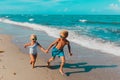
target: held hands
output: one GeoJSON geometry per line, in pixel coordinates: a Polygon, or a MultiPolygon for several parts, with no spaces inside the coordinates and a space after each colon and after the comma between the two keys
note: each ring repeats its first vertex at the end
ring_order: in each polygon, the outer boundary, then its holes
{"type": "Polygon", "coordinates": [[[46,49],[45,52],[46,53],[50,52],[46,49]]]}

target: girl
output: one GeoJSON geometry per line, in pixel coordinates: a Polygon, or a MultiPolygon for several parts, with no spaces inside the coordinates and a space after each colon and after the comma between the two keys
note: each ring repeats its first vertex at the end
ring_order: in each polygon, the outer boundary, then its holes
{"type": "Polygon", "coordinates": [[[30,60],[30,64],[32,64],[32,67],[33,69],[36,61],[37,55],[37,47],[40,47],[38,48],[44,52],[45,52],[45,50],[37,41],[37,36],[34,34],[33,33],[30,37],[31,42],[28,43],[24,45],[24,48],[29,47],[30,60]]]}

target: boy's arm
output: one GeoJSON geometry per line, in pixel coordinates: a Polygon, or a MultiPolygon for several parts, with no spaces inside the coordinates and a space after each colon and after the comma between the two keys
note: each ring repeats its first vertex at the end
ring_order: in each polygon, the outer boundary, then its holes
{"type": "Polygon", "coordinates": [[[47,50],[47,52],[56,44],[57,44],[60,39],[59,38],[57,39],[52,43],[50,45],[47,50]]]}
{"type": "Polygon", "coordinates": [[[26,43],[24,46],[25,49],[27,47],[30,46],[30,43],[26,43]]]}
{"type": "Polygon", "coordinates": [[[71,57],[72,55],[70,43],[68,40],[68,50],[71,57]]]}

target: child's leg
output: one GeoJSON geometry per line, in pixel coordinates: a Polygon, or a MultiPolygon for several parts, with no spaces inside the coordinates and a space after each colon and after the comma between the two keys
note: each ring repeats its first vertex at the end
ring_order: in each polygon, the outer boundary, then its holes
{"type": "Polygon", "coordinates": [[[32,56],[34,56],[34,62],[36,62],[37,54],[32,56]]]}
{"type": "Polygon", "coordinates": [[[33,64],[34,62],[33,66],[34,66],[36,61],[37,55],[37,54],[32,56],[34,57],[33,64]]]}
{"type": "Polygon", "coordinates": [[[33,69],[34,67],[34,66],[36,59],[37,55],[34,55],[30,54],[31,61],[32,67],[33,69]]]}
{"type": "Polygon", "coordinates": [[[33,58],[32,54],[28,55],[30,56],[30,64],[32,64],[33,58]]]}
{"type": "Polygon", "coordinates": [[[65,57],[63,56],[60,57],[61,59],[60,69],[59,70],[62,75],[64,75],[63,68],[63,67],[65,63],[65,57]]]}
{"type": "Polygon", "coordinates": [[[55,58],[56,57],[51,57],[47,62],[47,67],[50,67],[50,62],[52,62],[55,58]]]}

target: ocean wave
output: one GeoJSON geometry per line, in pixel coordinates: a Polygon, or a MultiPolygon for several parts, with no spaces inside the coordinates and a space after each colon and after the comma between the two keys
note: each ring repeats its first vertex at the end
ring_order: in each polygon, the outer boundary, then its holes
{"type": "Polygon", "coordinates": [[[5,16],[7,18],[10,16],[5,16]]]}
{"type": "Polygon", "coordinates": [[[92,49],[99,50],[99,51],[111,54],[118,56],[120,56],[120,47],[113,42],[104,41],[104,40],[97,38],[93,38],[86,36],[84,36],[76,35],[73,31],[70,35],[70,40],[76,43],[81,45],[82,46],[92,49]],[[77,36],[74,36],[75,35],[77,36]]]}
{"type": "Polygon", "coordinates": [[[92,23],[101,24],[114,24],[112,25],[120,24],[120,22],[105,22],[93,21],[88,21],[88,23],[92,23]]]}
{"type": "Polygon", "coordinates": [[[120,34],[120,29],[111,28],[113,29],[111,29],[107,28],[106,30],[113,33],[120,34]]]}
{"type": "Polygon", "coordinates": [[[61,31],[55,28],[50,28],[49,26],[45,26],[38,24],[40,25],[37,24],[25,22],[18,22],[7,19],[3,18],[0,18],[0,22],[5,23],[16,25],[21,26],[27,27],[33,29],[33,30],[37,30],[44,31],[51,36],[58,37],[56,36],[60,33],[54,33],[54,31],[59,32],[57,31],[61,31]],[[54,34],[54,35],[53,36],[53,34],[54,34]]]}
{"type": "Polygon", "coordinates": [[[79,21],[83,23],[88,21],[84,19],[80,19],[79,21]]]}
{"type": "MultiPolygon", "coordinates": [[[[69,40],[76,43],[80,45],[91,49],[95,49],[100,51],[103,52],[112,54],[118,56],[120,56],[120,47],[115,45],[113,42],[108,42],[102,41],[102,40],[97,38],[93,38],[86,36],[76,34],[74,31],[70,30],[69,29],[69,34],[70,34],[68,38],[69,40]]],[[[5,23],[16,25],[21,26],[28,27],[34,30],[43,31],[45,31],[49,36],[56,37],[56,38],[59,37],[59,32],[62,30],[60,29],[59,29],[47,26],[40,25],[31,23],[23,22],[25,23],[21,22],[18,22],[12,21],[8,19],[0,18],[0,22],[5,23]]]]}
{"type": "Polygon", "coordinates": [[[30,18],[29,21],[34,21],[34,18],[30,18]]]}
{"type": "Polygon", "coordinates": [[[79,21],[83,23],[87,23],[98,24],[110,24],[117,25],[115,24],[119,25],[120,23],[120,22],[108,22],[96,21],[92,21],[84,19],[80,19],[79,21]]]}

